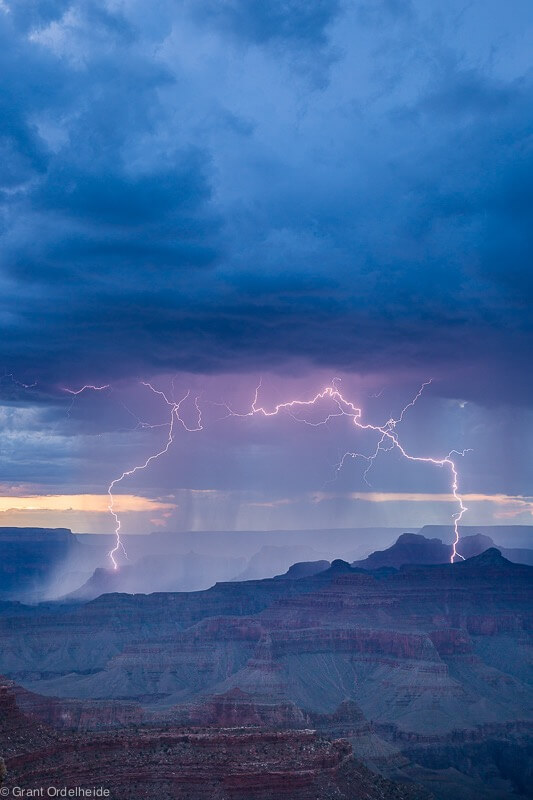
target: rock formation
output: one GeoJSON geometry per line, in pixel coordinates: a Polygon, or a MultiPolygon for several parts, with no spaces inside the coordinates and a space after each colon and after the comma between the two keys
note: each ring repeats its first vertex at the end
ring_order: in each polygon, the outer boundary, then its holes
{"type": "Polygon", "coordinates": [[[484,796],[493,800],[520,795],[525,785],[533,708],[527,652],[531,642],[533,567],[510,563],[493,547],[476,557],[455,564],[419,565],[369,572],[336,560],[325,571],[302,577],[218,584],[206,592],[142,595],[108,594],[84,605],[29,607],[6,603],[0,609],[0,671],[26,688],[16,690],[20,706],[46,723],[84,733],[90,728],[123,731],[135,724],[143,729],[199,726],[218,731],[238,728],[284,732],[311,728],[330,738],[349,740],[357,757],[390,778],[420,782],[439,798],[484,796]]]}

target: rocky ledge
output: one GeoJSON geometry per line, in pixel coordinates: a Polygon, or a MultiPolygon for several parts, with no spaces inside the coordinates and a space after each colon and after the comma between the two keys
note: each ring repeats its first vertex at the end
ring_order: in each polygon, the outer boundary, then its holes
{"type": "Polygon", "coordinates": [[[345,739],[330,740],[323,738],[313,730],[248,730],[244,728],[192,729],[174,727],[158,728],[135,727],[109,732],[74,734],[67,737],[47,726],[38,725],[18,708],[14,693],[4,686],[0,695],[0,740],[7,772],[4,783],[7,788],[18,786],[27,789],[51,786],[91,788],[97,785],[109,790],[112,798],[123,800],[220,800],[310,800],[352,800],[356,797],[372,800],[422,800],[428,795],[413,786],[399,784],[378,776],[354,759],[351,746],[345,739]]]}

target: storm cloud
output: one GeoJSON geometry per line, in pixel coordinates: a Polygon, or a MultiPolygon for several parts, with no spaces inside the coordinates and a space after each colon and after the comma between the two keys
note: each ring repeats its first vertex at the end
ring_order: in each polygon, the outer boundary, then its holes
{"type": "Polygon", "coordinates": [[[524,0],[505,10],[497,2],[442,3],[274,0],[266,4],[237,0],[146,3],[5,0],[0,5],[2,84],[0,148],[2,235],[0,363],[21,380],[46,386],[123,379],[178,370],[206,373],[287,369],[287,364],[360,373],[403,372],[440,379],[440,392],[485,403],[526,402],[531,396],[532,193],[531,122],[532,78],[526,31],[532,20],[532,6],[524,0]]]}

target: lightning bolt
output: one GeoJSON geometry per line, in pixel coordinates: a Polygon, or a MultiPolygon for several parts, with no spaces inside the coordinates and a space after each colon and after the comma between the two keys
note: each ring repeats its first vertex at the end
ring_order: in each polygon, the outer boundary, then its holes
{"type": "Polygon", "coordinates": [[[109,384],[99,386],[93,385],[85,385],[80,388],[76,390],[68,388],[62,387],[62,390],[67,393],[76,396],[81,394],[87,390],[101,391],[111,387],[109,384]]]}
{"type": "MultiPolygon", "coordinates": [[[[184,429],[189,432],[198,431],[203,429],[201,409],[199,405],[199,398],[195,396],[194,403],[197,415],[196,428],[189,427],[180,415],[181,406],[190,397],[190,390],[177,402],[169,399],[165,392],[154,387],[150,382],[140,381],[142,385],[163,399],[170,411],[169,421],[165,423],[152,424],[142,421],[122,402],[124,409],[138,421],[134,429],[153,429],[163,427],[168,427],[167,439],[163,447],[146,458],[145,462],[123,471],[121,475],[111,481],[107,489],[108,499],[108,510],[114,520],[115,526],[114,532],[115,543],[108,555],[112,563],[113,569],[118,569],[118,564],[115,556],[121,549],[127,559],[127,553],[121,538],[121,519],[115,508],[114,488],[125,479],[147,468],[151,463],[167,453],[174,441],[175,427],[176,423],[181,424],[184,429]]],[[[72,395],[72,402],[69,408],[69,413],[77,396],[87,391],[102,391],[112,388],[110,384],[97,385],[87,384],[77,389],[73,389],[66,387],[61,387],[62,391],[72,395]]],[[[174,391],[174,381],[172,387],[174,391]]]]}
{"type": "Polygon", "coordinates": [[[36,380],[31,384],[27,384],[22,382],[17,379],[13,373],[4,373],[0,378],[1,381],[7,378],[10,378],[13,384],[27,390],[34,388],[38,385],[36,380]]]}
{"type": "Polygon", "coordinates": [[[384,425],[375,425],[362,421],[362,410],[345,398],[338,387],[339,379],[334,379],[331,384],[308,400],[294,399],[277,404],[270,410],[259,404],[259,394],[262,384],[261,379],[258,385],[249,411],[240,413],[227,406],[231,416],[248,417],[260,414],[266,417],[272,417],[286,411],[297,421],[311,426],[326,425],[333,417],[346,416],[352,419],[354,426],[361,430],[376,432],[380,437],[374,452],[370,455],[349,451],[345,452],[336,468],[337,476],[348,458],[363,458],[368,464],[363,476],[366,483],[368,474],[380,452],[384,452],[397,449],[406,460],[414,462],[425,463],[448,469],[450,473],[451,492],[458,505],[458,510],[453,514],[454,536],[450,560],[452,564],[457,559],[465,560],[457,549],[460,537],[459,524],[467,510],[459,491],[459,478],[456,464],[452,455],[464,456],[467,450],[461,451],[453,450],[443,457],[420,456],[410,454],[400,442],[396,432],[396,426],[402,422],[409,409],[415,406],[427,386],[431,384],[431,380],[424,382],[414,397],[402,410],[397,418],[390,417],[384,425]],[[324,419],[317,422],[308,420],[297,415],[298,411],[315,406],[322,400],[331,400],[337,409],[327,413],[324,419]]]}
{"type": "Polygon", "coordinates": [[[111,389],[110,384],[107,384],[99,386],[90,384],[87,384],[77,389],[73,389],[66,387],[60,387],[61,391],[62,391],[72,396],[71,402],[67,410],[67,416],[69,418],[74,405],[74,403],[77,397],[87,391],[103,391],[107,389],[111,389]]]}
{"type": "MultiPolygon", "coordinates": [[[[459,509],[453,514],[454,536],[450,561],[454,563],[456,559],[465,560],[457,548],[460,539],[459,525],[467,509],[459,490],[459,478],[457,466],[452,456],[464,456],[467,451],[451,450],[447,455],[440,457],[414,455],[408,452],[398,438],[396,427],[402,423],[407,412],[414,407],[431,381],[424,382],[412,400],[403,408],[398,417],[390,417],[382,426],[362,421],[362,410],[343,395],[339,387],[340,378],[334,378],[331,384],[307,400],[293,399],[276,404],[270,409],[260,404],[259,396],[262,386],[262,379],[257,386],[248,412],[239,412],[224,403],[228,413],[226,417],[250,417],[261,415],[267,418],[274,417],[286,412],[297,422],[314,427],[326,425],[334,418],[347,416],[359,430],[374,432],[379,435],[376,447],[370,455],[352,451],[346,451],[334,469],[336,478],[348,459],[363,459],[368,463],[362,477],[369,486],[368,475],[380,453],[397,449],[407,461],[424,463],[447,469],[450,473],[451,493],[459,509]],[[322,401],[331,402],[334,406],[318,421],[310,420],[301,415],[306,410],[318,406],[322,401]]],[[[156,388],[149,382],[141,380],[141,385],[162,399],[169,411],[169,422],[154,424],[143,422],[125,406],[126,411],[137,419],[136,428],[168,428],[167,439],[162,447],[139,464],[124,471],[110,482],[107,492],[109,498],[108,509],[115,522],[115,544],[109,554],[114,569],[118,568],[116,556],[120,549],[128,557],[121,538],[121,519],[115,508],[114,488],[125,479],[149,467],[151,463],[166,454],[174,442],[176,425],[181,425],[188,433],[203,430],[202,412],[198,396],[193,399],[197,417],[195,427],[190,427],[183,419],[180,412],[182,406],[190,396],[190,390],[177,402],[174,398],[174,379],[172,385],[172,399],[162,390],[156,388]]],[[[107,384],[102,386],[86,385],[78,389],[62,389],[75,397],[87,390],[102,391],[111,387],[107,384]]]]}
{"type": "Polygon", "coordinates": [[[190,396],[190,390],[177,402],[169,399],[165,392],[156,388],[149,382],[142,381],[141,384],[154,394],[160,396],[170,410],[170,415],[168,423],[153,425],[139,421],[139,426],[145,428],[168,427],[168,434],[164,446],[156,452],[147,457],[144,462],[127,470],[123,471],[121,475],[111,481],[108,487],[107,492],[109,498],[108,510],[114,519],[115,525],[115,545],[108,554],[115,571],[118,567],[116,556],[120,549],[128,557],[120,535],[121,529],[121,518],[115,509],[113,489],[126,478],[146,469],[151,463],[167,453],[174,441],[176,423],[181,425],[186,431],[195,432],[203,429],[202,420],[202,414],[197,397],[193,400],[197,414],[196,428],[189,427],[180,415],[181,406],[190,396]]]}

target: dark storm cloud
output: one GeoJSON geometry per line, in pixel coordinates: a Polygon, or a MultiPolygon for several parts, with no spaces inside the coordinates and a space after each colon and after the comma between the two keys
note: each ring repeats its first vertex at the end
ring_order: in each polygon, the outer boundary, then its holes
{"type": "Polygon", "coordinates": [[[527,70],[527,43],[521,39],[530,11],[518,3],[514,19],[478,2],[466,9],[450,4],[448,26],[438,3],[239,2],[149,3],[139,0],[126,6],[100,0],[93,2],[5,2],[0,10],[3,71],[1,154],[2,251],[0,360],[23,380],[75,384],[181,369],[215,372],[281,367],[288,359],[345,371],[410,371],[442,378],[442,391],[488,402],[530,397],[532,174],[530,113],[532,76],[527,70]]]}

